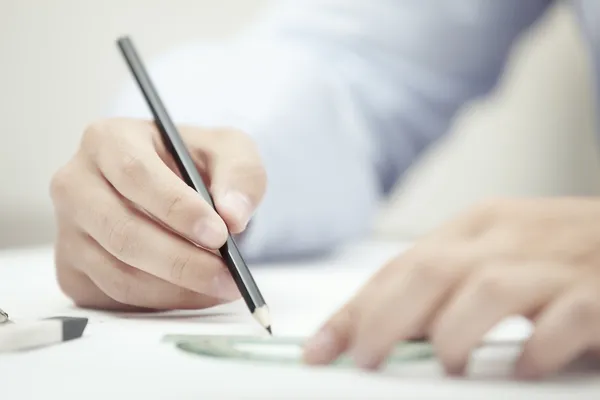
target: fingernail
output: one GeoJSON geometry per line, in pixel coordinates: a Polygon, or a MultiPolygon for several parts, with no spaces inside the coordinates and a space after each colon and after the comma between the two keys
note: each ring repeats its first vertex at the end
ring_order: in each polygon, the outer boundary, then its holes
{"type": "Polygon", "coordinates": [[[221,201],[221,206],[229,210],[229,212],[233,214],[238,222],[242,225],[245,226],[250,218],[252,211],[251,203],[248,197],[236,191],[228,191],[223,197],[221,201]]]}
{"type": "Polygon", "coordinates": [[[240,293],[233,279],[228,271],[224,271],[216,275],[213,281],[213,296],[221,299],[230,301],[238,299],[240,295],[240,293]]]}
{"type": "Polygon", "coordinates": [[[227,237],[227,231],[225,225],[211,218],[205,218],[198,222],[194,227],[194,232],[195,238],[198,242],[198,244],[209,247],[214,248],[221,246],[225,241],[227,237]]]}
{"type": "Polygon", "coordinates": [[[323,329],[306,342],[304,346],[304,358],[309,363],[323,363],[331,361],[335,357],[336,343],[335,337],[328,329],[323,329]]]}

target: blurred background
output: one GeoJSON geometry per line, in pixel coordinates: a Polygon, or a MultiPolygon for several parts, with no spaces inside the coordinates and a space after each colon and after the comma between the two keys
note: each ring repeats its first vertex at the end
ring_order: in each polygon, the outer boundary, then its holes
{"type": "MultiPolygon", "coordinates": [[[[114,41],[119,34],[128,33],[137,38],[138,46],[145,57],[152,58],[182,42],[198,38],[215,39],[234,35],[271,2],[264,0],[0,0],[0,115],[1,125],[0,165],[0,247],[25,246],[51,242],[54,236],[54,224],[48,186],[53,172],[71,157],[77,146],[82,131],[87,124],[103,115],[120,87],[129,76],[115,48],[114,41]]],[[[568,8],[560,3],[516,46],[501,84],[494,95],[466,108],[457,119],[451,135],[432,149],[411,171],[374,223],[377,235],[408,240],[432,228],[470,204],[489,197],[575,194],[595,195],[600,193],[600,160],[596,135],[595,104],[589,59],[574,17],[568,8]]]]}

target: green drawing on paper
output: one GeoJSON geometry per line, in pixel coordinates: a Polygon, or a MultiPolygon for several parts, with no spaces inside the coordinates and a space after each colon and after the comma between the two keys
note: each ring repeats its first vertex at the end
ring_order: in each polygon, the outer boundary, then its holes
{"type": "MultiPolygon", "coordinates": [[[[176,344],[177,348],[190,353],[203,356],[223,359],[283,364],[302,364],[302,347],[306,338],[292,337],[267,337],[245,336],[187,335],[166,335],[162,340],[176,344]]],[[[387,360],[388,364],[400,363],[430,359],[434,357],[433,347],[428,342],[422,341],[399,342],[387,360]]],[[[347,355],[343,355],[332,364],[342,366],[354,366],[353,361],[347,355]]]]}

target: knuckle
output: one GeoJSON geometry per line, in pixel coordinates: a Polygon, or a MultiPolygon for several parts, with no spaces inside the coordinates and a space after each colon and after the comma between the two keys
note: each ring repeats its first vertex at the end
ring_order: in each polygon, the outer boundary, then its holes
{"type": "Polygon", "coordinates": [[[478,295],[479,296],[492,299],[500,299],[504,298],[510,294],[510,287],[504,279],[497,272],[487,269],[477,275],[475,279],[475,289],[478,295]]]}
{"type": "Polygon", "coordinates": [[[165,202],[165,206],[164,213],[166,219],[170,219],[174,216],[178,214],[183,214],[183,209],[186,209],[185,201],[184,200],[184,196],[180,194],[171,194],[165,202]]]}
{"type": "Polygon", "coordinates": [[[142,158],[130,151],[122,150],[120,158],[117,164],[118,171],[122,182],[129,185],[139,183],[149,174],[148,167],[142,158]]]}
{"type": "Polygon", "coordinates": [[[127,120],[121,119],[108,119],[95,122],[89,125],[85,130],[82,139],[81,147],[85,153],[95,159],[101,164],[110,162],[110,170],[116,174],[115,178],[124,180],[128,184],[132,184],[131,179],[137,179],[145,173],[148,169],[143,159],[138,156],[135,151],[136,147],[132,145],[130,141],[131,137],[119,133],[122,129],[135,128],[135,125],[129,124],[127,120]]]}
{"type": "Polygon", "coordinates": [[[68,165],[66,165],[59,169],[52,177],[50,183],[50,195],[52,199],[56,202],[61,201],[68,197],[71,193],[72,187],[72,183],[71,172],[68,165]]]}
{"type": "Polygon", "coordinates": [[[191,254],[175,254],[170,258],[169,273],[169,278],[174,282],[182,282],[184,279],[189,269],[192,264],[192,258],[191,254]]]}
{"type": "Polygon", "coordinates": [[[133,217],[129,216],[123,216],[111,224],[108,224],[108,245],[116,256],[121,257],[131,257],[136,254],[137,240],[139,227],[133,217]]]}
{"type": "Polygon", "coordinates": [[[103,142],[107,139],[105,138],[113,131],[110,127],[111,123],[105,119],[100,121],[96,121],[90,124],[85,128],[82,136],[81,145],[82,148],[92,153],[95,153],[103,142]]]}
{"type": "Polygon", "coordinates": [[[446,285],[453,279],[455,271],[445,265],[443,261],[437,260],[434,258],[426,258],[416,261],[410,273],[412,275],[412,279],[420,284],[431,286],[432,285],[438,287],[446,285]]]}

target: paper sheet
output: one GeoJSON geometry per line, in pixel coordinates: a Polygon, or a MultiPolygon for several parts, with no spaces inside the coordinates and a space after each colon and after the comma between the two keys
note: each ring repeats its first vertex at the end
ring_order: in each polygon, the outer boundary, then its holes
{"type": "MultiPolygon", "coordinates": [[[[93,399],[122,398],[159,399],[279,399],[286,398],[309,399],[377,399],[400,398],[423,399],[441,398],[518,400],[533,398],[577,400],[595,398],[600,391],[598,374],[577,373],[575,378],[568,374],[534,385],[506,380],[519,349],[487,348],[474,355],[468,380],[446,378],[435,361],[394,367],[376,375],[364,372],[244,364],[193,357],[160,340],[164,334],[174,333],[263,335],[262,329],[251,317],[241,302],[209,310],[172,312],[156,314],[114,314],[74,309],[54,285],[51,250],[29,257],[25,254],[0,258],[0,304],[16,321],[58,315],[88,316],[91,322],[83,339],[38,351],[0,357],[1,398],[30,398],[93,399]]],[[[254,269],[255,277],[271,309],[275,335],[308,336],[363,283],[367,277],[398,251],[398,247],[387,244],[353,248],[321,263],[288,265],[254,269]]],[[[488,338],[503,340],[527,337],[531,327],[520,318],[506,321],[491,332],[488,338]]]]}

